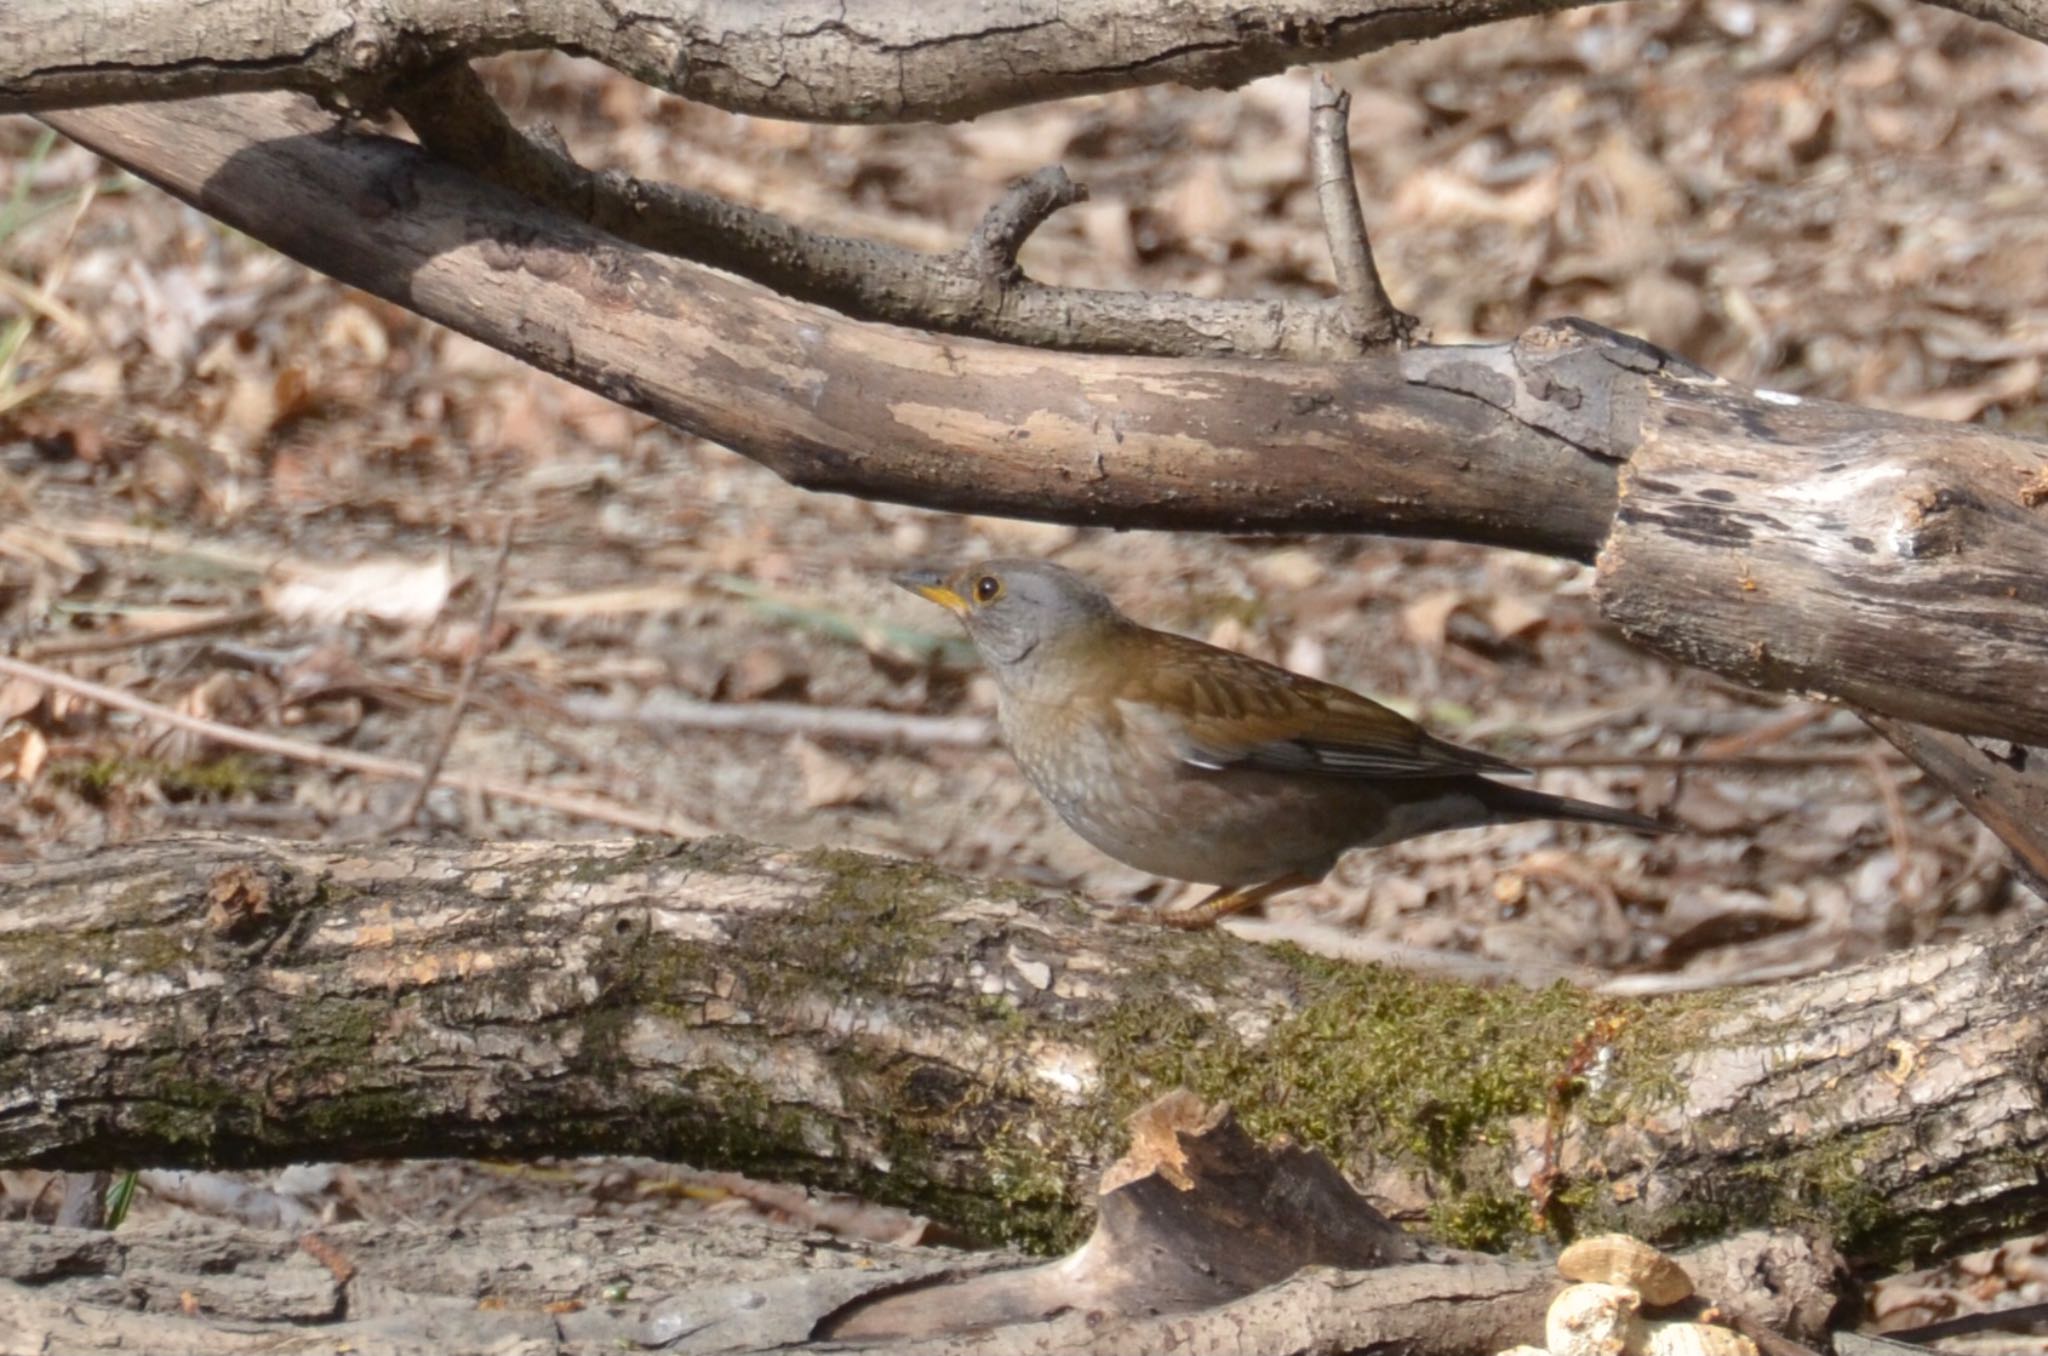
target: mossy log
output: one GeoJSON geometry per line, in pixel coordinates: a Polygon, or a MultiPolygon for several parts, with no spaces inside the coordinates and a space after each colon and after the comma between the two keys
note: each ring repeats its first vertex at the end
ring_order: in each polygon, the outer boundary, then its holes
{"type": "Polygon", "coordinates": [[[1121,1148],[1126,1114],[1179,1085],[1236,1107],[1249,1132],[1319,1146],[1373,1197],[1452,1244],[1502,1247],[1529,1233],[1615,1227],[1669,1243],[1765,1224],[1819,1225],[1854,1258],[1877,1263],[2048,1223],[2038,1168],[2048,1144],[2048,929],[1989,934],[1806,980],[1663,1002],[1603,1000],[1572,989],[1480,989],[1210,936],[1117,923],[1073,899],[848,852],[791,853],[737,842],[333,847],[225,837],[112,847],[76,861],[0,866],[0,1164],[60,1167],[229,1166],[374,1156],[638,1153],[855,1191],[922,1211],[973,1239],[1053,1251],[1085,1234],[1099,1174],[1121,1148]]]}

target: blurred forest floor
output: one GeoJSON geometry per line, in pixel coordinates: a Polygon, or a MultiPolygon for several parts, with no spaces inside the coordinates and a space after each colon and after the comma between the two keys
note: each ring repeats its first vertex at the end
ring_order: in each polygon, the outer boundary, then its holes
{"type": "MultiPolygon", "coordinates": [[[[19,119],[0,119],[0,632],[6,651],[186,712],[319,745],[418,760],[432,747],[476,634],[503,520],[514,522],[495,627],[448,764],[766,841],[857,846],[1124,900],[1176,891],[1106,860],[1064,830],[970,720],[874,742],[774,731],[678,729],[672,715],[747,704],[987,718],[993,693],[946,619],[886,583],[892,569],[997,553],[1046,555],[1101,579],[1135,615],[1356,687],[1422,717],[1441,734],[1512,757],[1614,761],[1545,771],[1540,786],[1671,815],[1688,830],[1657,841],[1545,824],[1454,834],[1348,859],[1328,882],[1270,906],[1276,930],[1334,950],[1540,982],[1561,974],[1642,991],[1804,973],[2046,905],[2012,881],[1994,839],[1846,713],[1758,696],[1634,653],[1596,615],[1587,568],[1509,553],[1393,539],[1202,539],[951,516],[794,491],[745,459],[637,416],[284,260],[19,119]]],[[[1331,69],[1353,96],[1352,147],[1387,287],[1441,341],[1505,338],[1538,318],[1574,313],[1649,338],[1735,380],[1939,417],[2038,427],[2048,340],[2048,50],[1991,27],[1895,0],[1762,7],[1742,0],[1591,9],[1401,48],[1331,69]]],[[[817,227],[937,251],[958,245],[1010,178],[1058,162],[1093,191],[1029,242],[1024,265],[1044,281],[1247,297],[1324,294],[1331,282],[1307,167],[1308,75],[1299,71],[1226,94],[1161,88],[1025,109],[951,127],[838,128],[764,122],[681,103],[591,65],[548,56],[491,62],[491,79],[520,121],[551,120],[586,162],[702,187],[817,227]]],[[[115,839],[197,830],[361,837],[382,833],[410,785],[221,747],[18,680],[0,683],[0,858],[76,853],[115,839]]],[[[619,834],[616,823],[440,788],[412,833],[474,838],[619,834]]]]}

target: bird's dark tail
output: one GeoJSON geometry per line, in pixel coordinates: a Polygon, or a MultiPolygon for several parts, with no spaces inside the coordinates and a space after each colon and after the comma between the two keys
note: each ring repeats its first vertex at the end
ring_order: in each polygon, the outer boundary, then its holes
{"type": "Polygon", "coordinates": [[[1659,834],[1675,831],[1673,827],[1634,812],[1585,801],[1558,796],[1526,788],[1487,782],[1486,803],[1501,822],[1531,819],[1548,819],[1588,822],[1614,826],[1642,833],[1659,834]]]}

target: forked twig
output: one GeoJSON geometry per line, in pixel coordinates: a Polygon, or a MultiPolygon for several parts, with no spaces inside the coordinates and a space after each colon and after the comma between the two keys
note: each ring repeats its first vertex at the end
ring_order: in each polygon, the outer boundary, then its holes
{"type": "Polygon", "coordinates": [[[1051,213],[1085,198],[1085,190],[1052,166],[1012,186],[962,249],[939,255],[804,228],[783,218],[697,189],[584,168],[550,137],[516,128],[469,64],[455,60],[391,94],[391,101],[430,151],[466,170],[647,249],[723,269],[793,297],[862,319],[1055,350],[1174,356],[1225,356],[1308,360],[1355,356],[1361,350],[1352,313],[1344,300],[1214,299],[1181,294],[1050,286],[1025,277],[1015,266],[1016,250],[1051,213]]]}

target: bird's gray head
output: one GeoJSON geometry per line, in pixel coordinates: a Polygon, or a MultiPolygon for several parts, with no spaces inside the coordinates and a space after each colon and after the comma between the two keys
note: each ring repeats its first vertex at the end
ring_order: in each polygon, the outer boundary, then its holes
{"type": "Polygon", "coordinates": [[[1062,567],[1033,559],[1011,558],[980,561],[948,575],[937,571],[912,571],[896,576],[894,582],[958,615],[981,656],[1001,675],[1015,671],[1041,655],[1048,642],[1084,632],[1101,623],[1114,623],[1121,616],[1107,595],[1084,578],[1062,567]]]}

